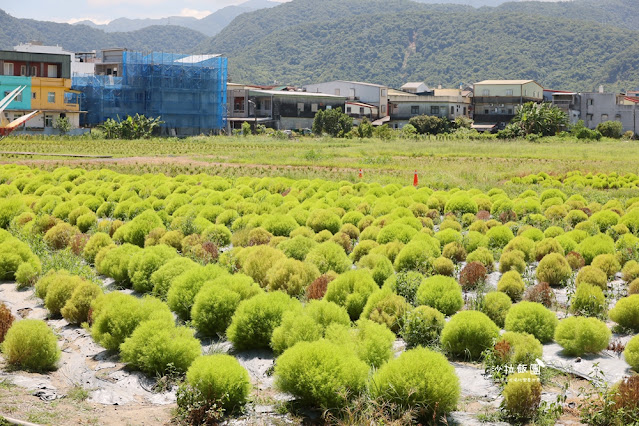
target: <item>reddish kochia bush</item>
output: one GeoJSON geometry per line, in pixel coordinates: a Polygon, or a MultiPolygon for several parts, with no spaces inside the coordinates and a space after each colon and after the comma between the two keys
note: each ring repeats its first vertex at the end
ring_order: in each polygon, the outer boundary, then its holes
{"type": "Polygon", "coordinates": [[[551,307],[555,297],[554,292],[548,283],[544,282],[541,282],[529,288],[525,293],[523,299],[527,301],[540,303],[546,307],[551,307]]]}
{"type": "Polygon", "coordinates": [[[614,395],[614,408],[617,413],[621,414],[625,422],[632,425],[637,419],[637,415],[639,415],[639,376],[635,375],[623,379],[617,386],[616,392],[614,395]]]}
{"type": "Polygon", "coordinates": [[[580,269],[585,266],[585,261],[583,257],[578,253],[574,251],[571,251],[565,256],[567,261],[573,270],[574,271],[576,271],[580,269]]]}
{"type": "Polygon", "coordinates": [[[514,211],[510,210],[508,211],[502,212],[499,216],[499,221],[503,223],[506,223],[512,221],[517,221],[518,218],[516,213],[514,211]]]}
{"type": "Polygon", "coordinates": [[[14,320],[14,318],[9,309],[5,305],[5,304],[0,302],[0,344],[4,341],[5,336],[7,332],[11,326],[14,320]]]}
{"type": "Polygon", "coordinates": [[[328,284],[335,279],[335,276],[327,274],[323,274],[312,282],[307,288],[306,293],[307,299],[311,300],[315,299],[318,300],[323,298],[327,290],[328,284]]]}
{"type": "Polygon", "coordinates": [[[80,234],[73,236],[69,245],[72,252],[77,256],[82,254],[87,243],[90,237],[86,234],[80,234]]]}
{"type": "Polygon", "coordinates": [[[485,266],[479,262],[470,262],[463,268],[460,274],[460,284],[464,290],[469,290],[475,288],[478,284],[486,279],[487,274],[487,270],[485,266]]]}
{"type": "Polygon", "coordinates": [[[480,210],[477,214],[476,216],[478,220],[488,221],[491,217],[491,213],[485,210],[480,210]]]}

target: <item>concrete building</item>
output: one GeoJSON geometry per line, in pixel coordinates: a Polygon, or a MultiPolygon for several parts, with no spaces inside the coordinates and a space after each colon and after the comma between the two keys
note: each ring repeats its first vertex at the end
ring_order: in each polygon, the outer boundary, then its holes
{"type": "Polygon", "coordinates": [[[539,84],[533,80],[486,80],[474,84],[474,94],[473,98],[475,127],[481,130],[491,130],[494,128],[504,128],[506,125],[514,116],[518,107],[529,102],[534,102],[538,103],[543,102],[544,96],[544,88],[539,84]]]}
{"type": "Polygon", "coordinates": [[[633,131],[636,135],[639,130],[639,98],[611,93],[591,92],[584,92],[580,93],[553,93],[553,105],[561,109],[567,113],[571,124],[576,124],[579,120],[583,120],[585,126],[591,129],[595,129],[598,124],[607,121],[621,121],[624,131],[633,131]]]}
{"type": "Polygon", "coordinates": [[[253,86],[228,83],[227,87],[228,113],[228,130],[241,128],[242,123],[261,124],[277,130],[300,130],[312,128],[313,121],[316,113],[321,110],[341,108],[345,112],[346,97],[330,94],[289,90],[266,90],[253,86]]]}
{"type": "Polygon", "coordinates": [[[11,51],[0,51],[0,94],[6,95],[18,86],[27,86],[20,96],[10,104],[4,112],[6,120],[11,121],[35,110],[42,112],[29,121],[17,133],[44,134],[58,134],[57,130],[53,128],[54,121],[60,117],[66,117],[75,129],[72,133],[79,133],[77,129],[80,125],[80,107],[78,101],[78,92],[71,89],[71,58],[68,54],[23,52],[11,51]]]}
{"type": "Polygon", "coordinates": [[[421,115],[435,116],[441,118],[445,118],[452,121],[459,117],[465,117],[470,118],[472,110],[472,97],[469,91],[464,93],[461,89],[437,89],[421,94],[410,93],[391,89],[389,92],[389,100],[390,122],[391,127],[400,128],[407,124],[410,118],[421,115]]]}
{"type": "MultiPolygon", "coordinates": [[[[372,106],[377,108],[377,113],[372,117],[374,120],[381,119],[388,116],[388,92],[389,88],[386,86],[368,83],[338,80],[336,81],[315,84],[311,84],[303,86],[303,90],[307,92],[331,94],[335,96],[345,97],[347,101],[354,101],[372,106]]],[[[352,109],[351,113],[357,118],[357,114],[352,109]]]]}
{"type": "MultiPolygon", "coordinates": [[[[44,45],[40,42],[31,42],[29,43],[25,43],[14,47],[14,50],[19,52],[52,54],[63,55],[67,55],[70,57],[71,69],[70,71],[72,76],[79,74],[94,73],[94,64],[85,60],[86,53],[76,55],[75,53],[64,50],[61,46],[50,46],[44,45]]],[[[95,51],[92,53],[95,58],[95,51]]]]}

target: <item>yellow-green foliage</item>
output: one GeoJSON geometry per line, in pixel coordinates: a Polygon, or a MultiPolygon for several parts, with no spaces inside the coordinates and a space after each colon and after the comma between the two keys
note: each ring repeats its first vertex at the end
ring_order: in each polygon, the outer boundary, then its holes
{"type": "Polygon", "coordinates": [[[512,306],[507,314],[505,322],[505,329],[508,331],[522,332],[531,334],[537,338],[540,342],[545,343],[553,339],[555,329],[558,321],[555,313],[544,307],[541,303],[522,301],[512,306]]]}
{"type": "Polygon", "coordinates": [[[500,336],[495,346],[501,348],[498,354],[498,361],[503,364],[508,364],[515,365],[524,364],[529,365],[535,362],[536,359],[541,359],[543,352],[543,346],[532,334],[507,331],[500,336]],[[508,347],[508,350],[503,350],[508,347]]]}
{"type": "Polygon", "coordinates": [[[270,268],[279,261],[287,258],[285,256],[281,251],[271,247],[263,245],[258,246],[245,249],[247,252],[246,256],[242,262],[242,271],[263,287],[268,286],[267,274],[270,268]]]}
{"type": "Polygon", "coordinates": [[[507,227],[503,225],[498,225],[500,226],[495,226],[489,229],[486,235],[488,238],[489,247],[493,248],[502,249],[514,238],[512,231],[507,227]]]}
{"type": "Polygon", "coordinates": [[[472,359],[477,359],[483,351],[492,346],[493,342],[499,335],[499,329],[491,319],[483,313],[476,311],[463,311],[454,315],[444,327],[442,331],[441,338],[442,347],[447,351],[456,356],[472,359]]]}
{"type": "Polygon", "coordinates": [[[597,353],[608,347],[611,335],[611,331],[608,328],[605,323],[595,318],[575,317],[569,317],[559,321],[553,339],[562,346],[566,354],[576,356],[580,356],[586,353],[597,353]]]}
{"type": "MultiPolygon", "coordinates": [[[[282,241],[277,245],[277,249],[281,250],[286,256],[300,261],[304,260],[306,256],[317,244],[314,240],[302,235],[298,235],[293,238],[282,241]]],[[[355,256],[355,250],[352,255],[355,256]]],[[[377,244],[370,241],[376,246],[377,244]]]]}
{"type": "Polygon", "coordinates": [[[108,234],[101,232],[97,232],[91,236],[88,241],[84,248],[83,252],[83,256],[87,263],[93,264],[98,253],[101,249],[108,246],[112,243],[112,239],[108,234]]]}
{"type": "Polygon", "coordinates": [[[512,270],[503,274],[499,281],[498,280],[497,290],[506,294],[510,297],[512,301],[516,301],[520,300],[523,294],[525,289],[525,285],[521,276],[516,270],[512,270]]]}
{"type": "Polygon", "coordinates": [[[293,259],[285,258],[275,263],[267,272],[266,280],[269,291],[282,291],[294,297],[300,297],[305,291],[307,286],[311,284],[314,280],[320,276],[320,272],[314,265],[293,259]]]}
{"type": "Polygon", "coordinates": [[[592,236],[585,239],[578,245],[576,251],[582,255],[587,265],[591,264],[595,257],[601,254],[615,254],[615,247],[614,242],[611,237],[605,234],[597,234],[599,235],[592,236]]]}
{"type": "Polygon", "coordinates": [[[407,272],[402,272],[390,276],[385,281],[382,288],[387,288],[392,291],[405,298],[410,303],[414,305],[416,304],[416,295],[418,290],[424,279],[423,275],[414,271],[407,272]]]}
{"type": "Polygon", "coordinates": [[[631,366],[633,370],[639,372],[639,335],[636,335],[628,342],[623,353],[625,359],[627,363],[631,366]]]}
{"type": "Polygon", "coordinates": [[[499,260],[499,268],[500,272],[504,273],[512,270],[516,271],[521,274],[526,270],[526,266],[525,257],[524,253],[518,250],[513,250],[502,253],[502,254],[499,260]]]}
{"type": "Polygon", "coordinates": [[[130,244],[124,244],[109,250],[108,246],[101,250],[96,257],[96,268],[99,273],[112,278],[118,283],[125,286],[129,286],[130,282],[128,272],[128,267],[132,257],[142,250],[140,247],[130,244]],[[102,256],[103,251],[104,251],[104,255],[102,256]]]}
{"type": "Polygon", "coordinates": [[[201,343],[193,336],[195,331],[186,327],[177,327],[162,320],[149,320],[141,323],[133,332],[120,346],[120,352],[121,360],[134,368],[153,376],[163,376],[170,368],[170,372],[185,372],[194,360],[201,355],[201,343]]]}
{"type": "Polygon", "coordinates": [[[388,362],[373,375],[369,388],[373,398],[378,398],[387,403],[395,404],[405,410],[415,409],[419,412],[421,420],[438,418],[446,413],[456,409],[461,390],[459,379],[455,373],[454,367],[450,365],[443,355],[425,348],[416,348],[404,352],[397,358],[388,362]]]}
{"type": "MultiPolygon", "coordinates": [[[[6,231],[0,229],[0,280],[12,280],[17,278],[16,274],[18,270],[22,265],[27,264],[31,265],[36,274],[40,274],[41,268],[40,258],[34,255],[28,245],[13,237],[6,231]]],[[[33,276],[26,277],[21,277],[19,284],[25,286],[29,284],[25,281],[33,278],[33,276]]]]}
{"type": "Polygon", "coordinates": [[[57,339],[55,335],[45,322],[38,320],[28,319],[24,319],[19,321],[15,321],[6,333],[4,341],[1,345],[2,352],[8,364],[23,369],[37,371],[43,371],[55,369],[61,353],[57,344],[57,339]]]}
{"type": "Polygon", "coordinates": [[[492,272],[494,265],[494,258],[491,252],[485,247],[479,247],[473,251],[467,256],[466,261],[467,263],[476,262],[482,263],[486,268],[488,272],[492,272]]]}
{"type": "Polygon", "coordinates": [[[629,283],[633,281],[639,277],[639,262],[634,260],[626,262],[622,270],[623,280],[629,283]]]}
{"type": "MultiPolygon", "coordinates": [[[[186,375],[186,383],[197,391],[196,401],[219,407],[230,413],[245,405],[251,390],[250,379],[248,373],[233,356],[222,354],[203,356],[196,358],[189,368],[186,375]]],[[[184,402],[178,397],[178,406],[183,406],[184,402]]]]}
{"type": "Polygon", "coordinates": [[[502,392],[504,399],[504,407],[511,416],[518,419],[529,419],[537,412],[541,399],[542,386],[538,376],[528,372],[512,374],[508,376],[508,380],[502,392]]]}
{"type": "Polygon", "coordinates": [[[139,246],[140,247],[144,247],[145,238],[152,229],[159,228],[164,228],[164,225],[157,213],[151,210],[147,210],[138,215],[131,221],[118,228],[113,235],[114,240],[139,246]]]}
{"type": "Polygon", "coordinates": [[[535,244],[535,258],[540,261],[549,254],[553,253],[557,253],[563,255],[565,254],[564,250],[561,244],[554,238],[545,238],[535,244]]]}
{"type": "Polygon", "coordinates": [[[435,274],[447,276],[453,276],[455,272],[455,266],[452,260],[445,257],[439,257],[433,261],[433,269],[435,274]]]}
{"type": "Polygon", "coordinates": [[[633,295],[620,299],[609,313],[610,319],[617,323],[622,327],[635,331],[639,331],[639,294],[633,294],[633,295]]]}
{"type": "Polygon", "coordinates": [[[602,254],[595,257],[592,262],[592,266],[596,267],[605,272],[609,279],[613,277],[616,273],[620,271],[621,266],[615,255],[611,254],[602,254]]]}
{"type": "Polygon", "coordinates": [[[380,289],[370,295],[362,312],[361,318],[368,319],[381,324],[385,325],[395,333],[396,333],[402,328],[404,315],[411,310],[411,306],[403,297],[396,294],[387,289],[380,289]]]}
{"type": "Polygon", "coordinates": [[[323,230],[327,230],[334,234],[338,232],[341,226],[341,221],[339,217],[333,212],[329,210],[316,209],[311,212],[306,222],[306,226],[310,227],[314,232],[318,233],[323,230]]]}
{"type": "Polygon", "coordinates": [[[260,294],[240,303],[233,316],[230,324],[226,332],[228,338],[233,344],[236,349],[247,349],[268,348],[274,329],[280,325],[284,313],[291,310],[300,310],[301,306],[300,302],[281,292],[260,294]]]}
{"type": "Polygon", "coordinates": [[[365,390],[369,367],[351,352],[342,350],[340,346],[322,339],[314,342],[301,342],[287,350],[278,358],[275,367],[276,386],[281,390],[293,395],[306,406],[318,407],[324,409],[336,409],[344,407],[349,401],[365,390]]]}
{"type": "Polygon", "coordinates": [[[500,327],[504,326],[506,316],[512,304],[511,298],[505,293],[499,291],[486,293],[482,306],[482,312],[486,314],[493,322],[500,327]]]}
{"type": "Polygon", "coordinates": [[[334,242],[328,241],[313,248],[306,256],[305,261],[315,265],[319,271],[323,274],[329,271],[333,271],[339,274],[343,273],[351,268],[352,264],[348,256],[342,247],[334,242]]]}
{"type": "Polygon", "coordinates": [[[91,306],[93,323],[91,327],[91,332],[94,340],[108,350],[117,351],[126,338],[130,336],[141,322],[149,320],[158,320],[169,326],[174,324],[174,319],[167,305],[156,299],[148,296],[141,299],[118,292],[114,292],[101,295],[94,300],[91,306]]]}
{"type": "Polygon", "coordinates": [[[209,266],[190,268],[173,280],[167,294],[167,303],[170,309],[177,314],[180,319],[185,320],[190,319],[191,310],[196,296],[205,282],[212,280],[227,274],[227,272],[218,265],[209,264],[209,266]]]}
{"type": "Polygon", "coordinates": [[[463,305],[463,301],[461,288],[454,278],[436,275],[425,279],[420,286],[416,294],[416,303],[419,305],[426,305],[434,308],[446,315],[451,315],[458,311],[463,305]]]}
{"type": "Polygon", "coordinates": [[[606,273],[600,269],[594,266],[589,265],[582,268],[578,273],[575,281],[578,288],[582,284],[588,284],[592,285],[597,286],[604,290],[607,289],[607,283],[608,281],[606,273]]]}
{"type": "Polygon", "coordinates": [[[89,310],[94,299],[103,294],[103,292],[99,285],[88,281],[83,281],[76,286],[73,292],[60,311],[61,315],[70,323],[75,324],[81,324],[87,320],[89,310]]]}
{"type": "Polygon", "coordinates": [[[601,288],[587,283],[581,283],[577,288],[571,300],[570,311],[578,315],[589,316],[602,316],[605,312],[608,305],[604,294],[601,288]]]}
{"type": "Polygon", "coordinates": [[[341,324],[345,326],[350,326],[350,319],[346,310],[342,307],[332,302],[324,301],[312,300],[303,308],[301,312],[296,310],[284,312],[281,323],[273,332],[270,345],[276,354],[280,354],[289,348],[302,341],[314,341],[323,337],[327,328],[332,324],[341,324]]]}
{"type": "Polygon", "coordinates": [[[161,299],[166,299],[167,293],[173,280],[177,277],[185,272],[198,266],[195,262],[188,258],[179,256],[170,260],[154,272],[151,274],[150,281],[153,286],[153,295],[161,299]]]}
{"type": "Polygon", "coordinates": [[[345,351],[350,351],[356,354],[358,358],[365,362],[367,365],[378,368],[392,358],[393,354],[393,344],[395,340],[395,334],[383,325],[374,322],[369,320],[361,319],[356,322],[355,327],[351,328],[345,325],[334,323],[327,327],[325,334],[325,338],[330,341],[339,345],[345,351]]]}
{"type": "Polygon", "coordinates": [[[345,307],[351,319],[354,320],[360,317],[368,298],[378,287],[368,270],[356,270],[347,272],[339,276],[328,284],[327,291],[324,299],[330,302],[333,302],[341,306],[345,307]]]}
{"type": "Polygon", "coordinates": [[[430,265],[433,259],[441,256],[439,240],[423,235],[425,236],[418,239],[415,239],[403,247],[395,259],[394,264],[395,268],[398,272],[411,270],[422,271],[430,265]]]}
{"type": "Polygon", "coordinates": [[[70,275],[63,273],[47,277],[46,294],[44,298],[44,305],[52,316],[58,316],[62,313],[60,311],[71,298],[76,288],[87,281],[81,277],[70,275]]]}
{"type": "Polygon", "coordinates": [[[81,232],[75,227],[67,223],[61,222],[49,229],[43,237],[46,244],[53,249],[58,250],[65,248],[68,246],[74,236],[81,232]]]}
{"type": "Polygon", "coordinates": [[[445,318],[443,314],[437,310],[428,306],[419,306],[404,316],[404,323],[401,331],[401,335],[409,348],[420,346],[426,346],[437,343],[442,330],[445,324],[445,318]]]}
{"type": "Polygon", "coordinates": [[[128,276],[134,290],[139,293],[145,293],[150,292],[153,288],[153,284],[151,281],[151,275],[170,260],[177,257],[178,255],[175,249],[164,244],[160,244],[142,249],[132,256],[128,264],[128,276]]]}
{"type": "Polygon", "coordinates": [[[558,253],[549,253],[540,262],[536,271],[537,279],[541,282],[546,282],[552,286],[565,285],[572,275],[572,269],[563,255],[558,253]]]}

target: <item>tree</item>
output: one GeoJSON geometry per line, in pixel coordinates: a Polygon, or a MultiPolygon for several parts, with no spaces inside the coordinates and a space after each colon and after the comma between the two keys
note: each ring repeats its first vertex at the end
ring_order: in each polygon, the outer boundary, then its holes
{"type": "Polygon", "coordinates": [[[312,128],[314,134],[319,135],[325,133],[333,137],[344,137],[353,129],[353,118],[343,113],[340,107],[335,109],[325,110],[321,110],[316,113],[312,128]]]}
{"type": "Polygon", "coordinates": [[[523,135],[536,134],[542,136],[550,136],[554,135],[563,127],[568,125],[568,119],[566,113],[548,103],[544,103],[538,104],[533,102],[529,102],[518,108],[515,117],[511,120],[511,124],[520,128],[523,135]]]}
{"type": "Polygon", "coordinates": [[[623,124],[618,121],[606,121],[597,125],[596,130],[600,132],[604,137],[614,138],[618,139],[621,138],[623,131],[623,124]]]}
{"type": "Polygon", "coordinates": [[[69,120],[66,116],[64,117],[60,116],[54,121],[53,126],[54,128],[58,129],[61,135],[67,134],[72,128],[72,126],[69,120]]]}
{"type": "Polygon", "coordinates": [[[242,125],[242,135],[244,136],[248,136],[252,134],[251,129],[251,125],[247,122],[243,122],[242,125]]]}
{"type": "Polygon", "coordinates": [[[360,138],[371,138],[373,135],[373,127],[368,118],[364,117],[357,128],[357,133],[360,138]]]}
{"type": "Polygon", "coordinates": [[[410,118],[409,123],[410,124],[415,127],[415,128],[419,134],[436,134],[448,132],[450,128],[450,124],[449,120],[445,118],[441,119],[437,117],[425,115],[421,115],[410,118]]]}

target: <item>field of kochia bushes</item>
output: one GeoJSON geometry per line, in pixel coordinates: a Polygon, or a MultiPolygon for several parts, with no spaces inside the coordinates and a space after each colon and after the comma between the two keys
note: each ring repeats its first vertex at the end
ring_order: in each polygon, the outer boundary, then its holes
{"type": "MultiPolygon", "coordinates": [[[[510,194],[501,189],[433,191],[428,188],[279,178],[240,178],[232,180],[211,176],[122,175],[108,170],[91,171],[63,168],[50,172],[5,164],[0,171],[0,278],[33,289],[51,315],[89,328],[95,341],[118,354],[123,362],[150,375],[185,374],[185,383],[178,394],[178,405],[189,408],[211,405],[229,412],[243,407],[251,393],[249,375],[232,355],[202,355],[201,338],[227,338],[237,351],[270,347],[277,357],[274,373],[277,386],[308,407],[338,411],[363,395],[410,412],[417,418],[428,419],[456,409],[460,396],[460,383],[448,359],[480,360],[489,357],[495,364],[531,364],[542,355],[542,344],[555,341],[572,357],[607,349],[611,338],[610,319],[618,331],[633,334],[639,331],[639,197],[614,200],[599,192],[595,201],[554,188],[510,194]],[[67,251],[134,294],[105,290],[101,282],[65,270],[47,269],[32,250],[39,240],[51,251],[67,251]],[[563,287],[571,288],[568,306],[559,306],[553,293],[563,287]],[[493,272],[501,273],[496,289],[485,290],[486,276],[493,272]],[[619,273],[628,286],[614,293],[608,283],[619,273]],[[409,348],[396,358],[392,344],[401,337],[409,348]],[[557,311],[564,310],[568,317],[558,320],[557,311]],[[618,299],[610,311],[609,301],[618,299]]],[[[31,370],[53,369],[59,357],[55,335],[42,321],[14,320],[0,303],[0,341],[6,362],[31,370]]],[[[541,394],[533,380],[528,386],[514,383],[505,389],[505,409],[515,416],[532,416],[541,394]],[[516,400],[523,391],[529,404],[516,400]]],[[[632,338],[623,355],[632,368],[639,371],[639,337],[632,338]]]]}

